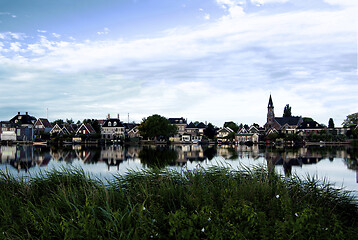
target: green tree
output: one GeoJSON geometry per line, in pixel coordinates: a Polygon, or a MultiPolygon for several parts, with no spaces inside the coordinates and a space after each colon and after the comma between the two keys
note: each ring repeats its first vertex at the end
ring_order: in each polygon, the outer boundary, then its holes
{"type": "Polygon", "coordinates": [[[342,124],[344,127],[348,127],[352,125],[358,124],[358,113],[355,113],[348,115],[342,124]]]}
{"type": "Polygon", "coordinates": [[[61,125],[65,122],[61,119],[58,119],[54,121],[51,123],[54,127],[56,124],[61,125]]]}
{"type": "Polygon", "coordinates": [[[284,107],[283,117],[291,117],[292,115],[291,110],[291,106],[290,108],[289,104],[285,104],[287,105],[284,107]]]}
{"type": "Polygon", "coordinates": [[[170,138],[168,137],[174,136],[177,132],[178,131],[176,126],[171,124],[170,124],[169,120],[164,117],[157,114],[153,115],[143,119],[142,122],[138,128],[140,133],[144,138],[148,138],[155,139],[163,138],[167,140],[170,138]]]}
{"type": "Polygon", "coordinates": [[[328,128],[334,128],[335,127],[334,122],[332,118],[330,118],[328,124],[328,128]]]}
{"type": "Polygon", "coordinates": [[[234,131],[234,133],[238,132],[239,128],[239,126],[235,123],[232,121],[228,122],[226,122],[224,123],[224,127],[228,127],[234,131]]]}
{"type": "Polygon", "coordinates": [[[209,139],[214,139],[216,135],[216,129],[214,125],[210,123],[208,124],[206,129],[204,129],[204,135],[209,139]]]}
{"type": "Polygon", "coordinates": [[[71,124],[75,123],[74,122],[72,118],[70,119],[66,119],[66,123],[71,124]]]}

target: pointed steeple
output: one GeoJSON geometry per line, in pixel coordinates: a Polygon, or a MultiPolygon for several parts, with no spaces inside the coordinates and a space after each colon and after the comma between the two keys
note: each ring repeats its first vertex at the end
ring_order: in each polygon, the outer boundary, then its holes
{"type": "Polygon", "coordinates": [[[270,94],[268,106],[268,108],[274,108],[272,99],[271,94],[270,94]]]}

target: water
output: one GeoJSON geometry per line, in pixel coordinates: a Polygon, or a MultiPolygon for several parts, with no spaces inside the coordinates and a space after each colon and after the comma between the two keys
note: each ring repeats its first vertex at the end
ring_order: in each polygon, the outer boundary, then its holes
{"type": "Polygon", "coordinates": [[[325,179],[339,187],[343,187],[348,190],[357,191],[354,195],[358,195],[358,149],[350,147],[321,147],[317,146],[306,148],[279,148],[260,146],[256,145],[252,146],[241,145],[237,146],[211,146],[189,145],[154,146],[105,146],[101,147],[73,145],[66,146],[62,148],[41,146],[21,145],[13,145],[11,146],[1,146],[0,155],[0,170],[7,171],[16,176],[30,178],[41,172],[45,172],[55,168],[59,170],[65,167],[74,167],[81,168],[90,175],[100,178],[110,179],[113,174],[124,174],[130,170],[139,170],[158,166],[173,168],[180,171],[182,167],[190,169],[213,166],[222,166],[234,168],[239,168],[243,165],[249,167],[260,165],[273,168],[278,172],[286,176],[294,174],[304,177],[308,175],[317,177],[321,180],[325,179]]]}

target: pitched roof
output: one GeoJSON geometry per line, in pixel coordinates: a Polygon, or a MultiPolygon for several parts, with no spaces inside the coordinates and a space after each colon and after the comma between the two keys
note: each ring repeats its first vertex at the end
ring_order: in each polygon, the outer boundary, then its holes
{"type": "Polygon", "coordinates": [[[70,125],[64,125],[62,129],[62,132],[66,131],[67,133],[65,134],[70,134],[75,132],[74,128],[70,125]]]}
{"type": "Polygon", "coordinates": [[[198,128],[206,128],[207,126],[202,122],[199,123],[195,126],[198,128]]]}
{"type": "Polygon", "coordinates": [[[112,119],[107,119],[102,126],[103,127],[124,127],[124,126],[118,118],[110,118],[112,119]]]}
{"type": "Polygon", "coordinates": [[[307,121],[309,122],[305,122],[301,123],[299,127],[297,128],[300,129],[321,129],[325,127],[315,121],[307,121]]]}
{"type": "Polygon", "coordinates": [[[276,122],[280,124],[282,126],[286,124],[291,125],[291,126],[294,125],[298,125],[301,119],[301,117],[275,117],[276,122]]]}
{"type": "Polygon", "coordinates": [[[39,118],[38,121],[40,121],[45,128],[52,128],[52,126],[50,122],[49,123],[48,119],[44,118],[39,118]]]}
{"type": "Polygon", "coordinates": [[[192,122],[190,122],[190,124],[185,128],[197,128],[197,126],[194,126],[196,125],[192,122]]]}
{"type": "Polygon", "coordinates": [[[36,118],[32,116],[28,115],[27,111],[26,114],[20,114],[20,112],[17,112],[19,113],[10,120],[11,123],[26,124],[32,124],[32,125],[36,122],[36,118]]]}
{"type": "Polygon", "coordinates": [[[89,134],[96,133],[96,132],[93,128],[90,123],[85,123],[87,124],[83,124],[77,129],[76,134],[78,134],[78,132],[84,129],[85,129],[87,130],[89,134]]]}
{"type": "Polygon", "coordinates": [[[170,118],[168,119],[171,124],[185,124],[188,122],[182,117],[180,118],[170,118]]]}

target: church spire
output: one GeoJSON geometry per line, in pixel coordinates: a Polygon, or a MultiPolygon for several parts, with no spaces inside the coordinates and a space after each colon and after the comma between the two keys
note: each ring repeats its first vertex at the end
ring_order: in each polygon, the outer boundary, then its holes
{"type": "Polygon", "coordinates": [[[270,94],[268,106],[268,108],[274,108],[272,99],[271,94],[270,94]]]}

